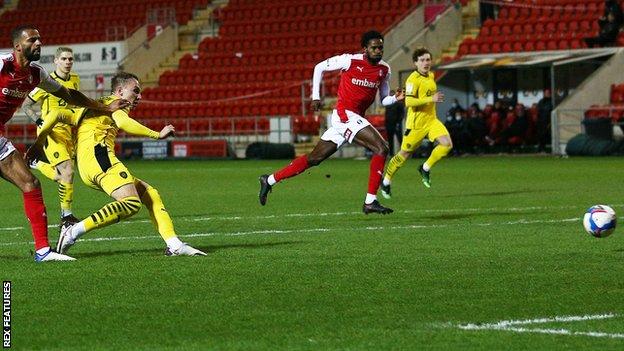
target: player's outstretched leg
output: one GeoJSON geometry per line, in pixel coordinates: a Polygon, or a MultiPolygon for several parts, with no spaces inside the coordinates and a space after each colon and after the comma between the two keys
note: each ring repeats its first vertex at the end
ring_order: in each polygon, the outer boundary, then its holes
{"type": "MultiPolygon", "coordinates": [[[[290,164],[271,175],[262,175],[258,178],[260,183],[259,200],[260,204],[264,206],[266,203],[268,195],[272,190],[272,186],[281,180],[296,176],[304,171],[311,166],[308,160],[308,155],[303,155],[293,160],[290,164]]],[[[313,164],[314,166],[320,162],[313,164]]]]}
{"type": "Polygon", "coordinates": [[[167,246],[165,250],[165,255],[170,256],[206,256],[206,253],[194,248],[180,240],[175,232],[173,222],[165,207],[158,190],[141,181],[136,185],[146,189],[141,196],[141,201],[147,209],[150,215],[152,222],[165,242],[167,246]]]}
{"type": "Polygon", "coordinates": [[[134,215],[139,212],[141,205],[140,199],[134,196],[129,196],[121,200],[112,202],[106,205],[99,210],[83,220],[76,224],[66,223],[61,227],[59,238],[56,248],[56,252],[64,253],[83,235],[91,230],[104,227],[134,215]]]}

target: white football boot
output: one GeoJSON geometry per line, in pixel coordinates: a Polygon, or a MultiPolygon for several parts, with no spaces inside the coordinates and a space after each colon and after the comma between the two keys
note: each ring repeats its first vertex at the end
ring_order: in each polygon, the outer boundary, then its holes
{"type": "Polygon", "coordinates": [[[49,251],[44,254],[40,255],[41,254],[36,253],[34,258],[36,263],[37,262],[59,261],[72,261],[76,260],[75,258],[55,252],[50,249],[49,251]]]}
{"type": "Polygon", "coordinates": [[[194,248],[187,244],[183,244],[181,247],[176,250],[173,250],[168,247],[165,250],[165,255],[168,256],[206,256],[207,254],[199,250],[194,248]]]}
{"type": "Polygon", "coordinates": [[[56,248],[56,251],[60,253],[65,254],[68,250],[75,242],[71,235],[72,229],[75,224],[70,222],[66,222],[61,225],[60,233],[56,248]]]}

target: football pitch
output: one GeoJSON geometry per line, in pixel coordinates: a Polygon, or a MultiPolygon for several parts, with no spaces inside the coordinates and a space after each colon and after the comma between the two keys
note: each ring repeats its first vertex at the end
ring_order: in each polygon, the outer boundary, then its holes
{"type": "MultiPolygon", "coordinates": [[[[624,158],[564,158],[529,156],[446,158],[432,170],[432,189],[423,187],[416,168],[423,160],[410,160],[396,176],[391,200],[379,200],[396,211],[389,216],[364,215],[361,210],[368,180],[368,160],[330,160],[274,187],[265,207],[258,205],[258,176],[280,168],[289,161],[153,161],[125,162],[134,175],[157,187],[183,241],[209,253],[207,257],[164,257],[164,244],[150,222],[145,209],[131,219],[85,235],[69,252],[78,262],[33,263],[31,238],[18,190],[1,181],[2,203],[0,227],[0,276],[11,283],[11,340],[13,349],[82,350],[494,350],[623,350],[624,346],[624,228],[618,228],[610,238],[598,239],[585,234],[580,219],[590,205],[607,204],[624,215],[624,158]]],[[[77,175],[74,206],[77,217],[85,217],[111,200],[105,195],[85,187],[77,175]]],[[[50,241],[56,243],[59,205],[54,182],[42,179],[51,224],[50,241]]]]}

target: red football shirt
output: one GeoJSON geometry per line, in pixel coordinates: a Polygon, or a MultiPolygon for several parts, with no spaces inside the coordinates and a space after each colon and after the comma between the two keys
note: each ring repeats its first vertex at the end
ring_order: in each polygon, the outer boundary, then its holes
{"type": "Polygon", "coordinates": [[[24,100],[35,87],[38,87],[49,92],[55,92],[61,89],[61,85],[50,77],[46,71],[40,66],[32,62],[26,67],[22,69],[18,66],[13,53],[0,54],[0,135],[4,134],[5,129],[5,125],[12,117],[15,112],[22,104],[24,100]]]}
{"type": "Polygon", "coordinates": [[[383,60],[376,64],[372,64],[365,58],[363,54],[345,54],[332,57],[318,64],[315,68],[315,73],[313,79],[313,99],[316,100],[320,98],[320,83],[322,72],[327,71],[342,70],[338,90],[338,100],[336,106],[339,116],[346,121],[346,116],[343,110],[349,110],[358,114],[363,117],[367,108],[374,102],[377,91],[379,91],[381,99],[387,96],[389,91],[388,83],[390,75],[390,66],[383,60]]]}

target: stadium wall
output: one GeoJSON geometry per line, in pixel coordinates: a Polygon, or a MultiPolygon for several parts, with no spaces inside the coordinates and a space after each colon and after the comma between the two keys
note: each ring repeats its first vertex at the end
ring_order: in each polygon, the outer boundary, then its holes
{"type": "Polygon", "coordinates": [[[624,74],[622,70],[624,66],[624,49],[620,49],[613,56],[587,79],[566,99],[553,111],[552,116],[553,153],[558,154],[563,154],[567,143],[574,136],[582,132],[582,127],[581,122],[584,117],[584,113],[592,104],[608,104],[609,102],[611,85],[624,81],[624,74]]]}

